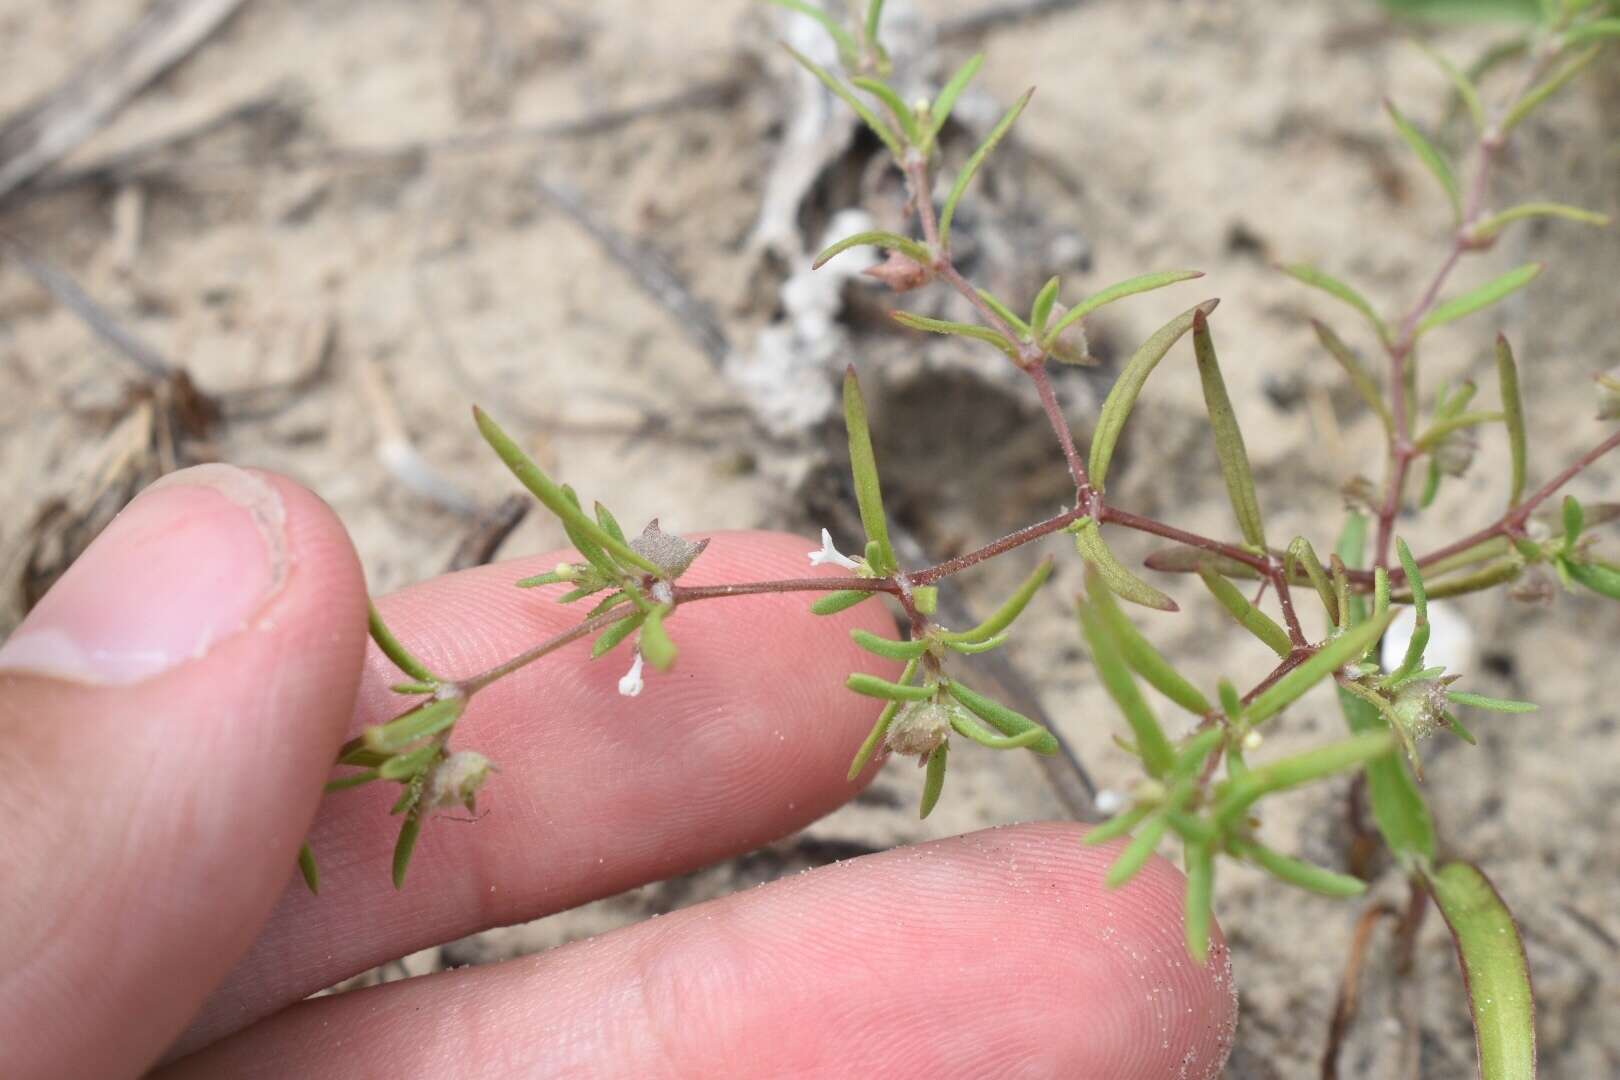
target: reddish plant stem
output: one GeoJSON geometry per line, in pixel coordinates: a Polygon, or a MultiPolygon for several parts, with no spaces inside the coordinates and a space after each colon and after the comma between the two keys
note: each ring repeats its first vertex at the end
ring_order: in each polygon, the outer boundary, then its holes
{"type": "MultiPolygon", "coordinates": [[[[1390,438],[1388,471],[1383,501],[1379,510],[1374,566],[1389,567],[1395,519],[1401,508],[1410,467],[1419,454],[1412,437],[1412,414],[1416,406],[1408,391],[1408,369],[1421,321],[1434,307],[1440,292],[1465,253],[1484,247],[1475,238],[1474,229],[1482,218],[1493,172],[1506,146],[1506,136],[1500,127],[1506,108],[1498,110],[1485,126],[1476,144],[1477,164],[1452,239],[1451,248],[1421,297],[1402,319],[1396,339],[1384,341],[1390,360],[1392,409],[1395,429],[1390,438]]],[[[1508,108],[1542,77],[1557,51],[1544,49],[1528,72],[1520,89],[1508,99],[1508,108]]]]}
{"type": "Polygon", "coordinates": [[[1296,650],[1308,644],[1294,606],[1285,567],[1273,559],[1271,563],[1271,580],[1276,590],[1291,642],[1296,650]]]}
{"type": "Polygon", "coordinates": [[[1162,522],[1110,506],[1104,506],[1098,515],[1100,522],[1117,524],[1140,531],[1174,540],[1185,545],[1217,553],[1251,567],[1268,579],[1273,578],[1271,560],[1240,546],[1186,531],[1162,522]]]}
{"type": "Polygon", "coordinates": [[[1075,508],[1016,531],[978,549],[909,575],[910,580],[917,585],[929,585],[978,563],[1064,528],[1086,515],[1084,508],[1075,508]]]}
{"type": "MultiPolygon", "coordinates": [[[[1420,565],[1439,561],[1499,535],[1515,536],[1521,533],[1532,512],[1576,476],[1608,453],[1620,447],[1620,429],[1582,455],[1517,506],[1492,524],[1429,553],[1418,560],[1420,565]]],[[[1391,581],[1404,580],[1404,569],[1395,566],[1391,571],[1391,581]]]]}
{"type": "Polygon", "coordinates": [[[605,627],[624,616],[625,612],[614,610],[583,621],[576,625],[498,665],[472,677],[457,681],[453,684],[462,696],[469,697],[481,689],[556,650],[597,630],[605,627]]]}
{"type": "Polygon", "coordinates": [[[1061,445],[1070,474],[1081,502],[1090,490],[1089,479],[1085,465],[1079,457],[1071,429],[1062,411],[1043,361],[1024,368],[1035,385],[1045,413],[1061,445]]]}
{"type": "Polygon", "coordinates": [[[866,591],[899,594],[900,588],[892,577],[873,578],[851,577],[836,578],[826,577],[808,577],[796,579],[787,579],[705,586],[673,586],[673,597],[677,604],[693,601],[750,595],[806,591],[866,591]]]}

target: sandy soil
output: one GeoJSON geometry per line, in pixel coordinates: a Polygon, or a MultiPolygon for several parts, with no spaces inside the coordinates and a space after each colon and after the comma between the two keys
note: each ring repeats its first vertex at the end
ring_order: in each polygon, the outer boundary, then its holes
{"type": "MultiPolygon", "coordinates": [[[[218,426],[202,452],[292,473],[327,497],[350,527],[378,592],[439,572],[469,519],[404,489],[373,453],[381,437],[366,373],[387,387],[417,448],[451,486],[488,506],[513,486],[464,419],[468,401],[495,401],[554,469],[634,522],[659,514],[666,528],[808,527],[807,498],[783,470],[822,458],[819,445],[761,445],[738,393],[593,239],[535,190],[536,172],[579,189],[609,224],[660,254],[706,303],[733,344],[745,349],[772,315],[779,274],[747,246],[782,120],[764,23],[744,3],[255,3],[74,156],[69,168],[268,94],[276,102],[120,187],[81,182],[0,207],[0,227],[64,269],[213,395],[292,378],[325,326],[334,333],[330,367],[294,394],[218,426]],[[360,151],[595,114],[720,78],[739,81],[729,100],[575,138],[515,138],[390,157],[360,151]]],[[[1440,115],[1443,81],[1368,5],[1090,1],[1073,10],[942,45],[948,61],[983,46],[987,86],[1004,102],[1032,82],[1040,91],[1020,128],[1041,210],[1089,249],[1070,251],[1070,295],[1152,268],[1202,267],[1198,294],[1225,298],[1214,324],[1274,535],[1308,534],[1324,549],[1338,525],[1341,483],[1380,471],[1376,431],[1314,344],[1306,316],[1326,316],[1351,337],[1351,319],[1270,269],[1269,259],[1310,260],[1355,279],[1386,308],[1408,302],[1443,251],[1444,206],[1381,116],[1384,93],[1427,122],[1440,115]]],[[[1620,1034],[1599,1022],[1620,1008],[1616,708],[1598,673],[1620,630],[1620,607],[1586,595],[1532,608],[1497,595],[1461,603],[1480,640],[1476,689],[1538,700],[1537,716],[1476,718],[1480,745],[1435,751],[1427,785],[1450,849],[1483,862],[1526,926],[1537,994],[1545,1077],[1620,1074],[1620,1034]]],[[[16,619],[37,517],[55,499],[82,509],[125,438],[133,371],[20,272],[0,266],[1,634],[16,619]]],[[[902,469],[906,519],[936,551],[965,546],[1045,513],[1062,494],[1062,467],[1018,394],[987,408],[974,389],[914,376],[952,345],[901,337],[855,318],[851,352],[875,369],[885,460],[956,454],[945,478],[902,469]],[[944,415],[930,439],[914,408],[944,415]],[[1007,429],[985,448],[987,416],[1007,429]]],[[[1550,262],[1541,281],[1490,316],[1436,336],[1425,357],[1427,384],[1472,374],[1489,399],[1491,331],[1510,333],[1527,374],[1534,480],[1598,439],[1587,374],[1620,363],[1614,326],[1620,240],[1559,226],[1522,230],[1462,271],[1470,283],[1532,257],[1550,262]]],[[[914,819],[919,776],[892,766],[864,799],[779,845],[701,874],[434,950],[365,980],[528,952],[866,849],[1062,812],[1025,760],[965,754],[946,801],[927,823],[914,819]]],[[[1314,1076],[1356,907],[1286,892],[1236,866],[1222,871],[1217,900],[1244,1000],[1233,1078],[1314,1076]]],[[[1232,532],[1195,381],[1168,362],[1133,420],[1111,488],[1123,505],[1211,533],[1232,532]]],[[[1128,784],[1130,762],[1109,740],[1119,724],[1081,655],[1062,601],[1079,578],[1070,558],[1013,647],[1061,729],[1101,784],[1128,784]]],[[[1503,187],[1607,211],[1620,211],[1620,141],[1610,105],[1588,87],[1530,124],[1503,187]]],[[[0,0],[0,116],[71,71],[139,7],[115,0],[42,5],[0,0]]],[[[1448,938],[1433,919],[1419,942],[1424,1076],[1472,1076],[1473,1047],[1448,938]]],[[[1263,674],[1265,651],[1232,635],[1199,590],[1169,582],[1186,614],[1142,619],[1154,639],[1203,682],[1263,674]]],[[[1424,548],[1498,513],[1506,447],[1489,437],[1475,470],[1407,531],[1424,548]]],[[[1343,787],[1293,798],[1265,823],[1276,846],[1343,864],[1343,787]]],[[[1347,1076],[1390,1076],[1398,1027],[1381,958],[1344,1064],[1347,1076]]],[[[1192,299],[1187,292],[1125,304],[1098,321],[1093,344],[1109,362],[1192,299]]],[[[1340,723],[1325,696],[1294,710],[1272,750],[1325,739],[1340,723]]],[[[1006,589],[1029,565],[1013,558],[964,583],[982,604],[1006,589]]],[[[560,528],[534,514],[504,548],[509,553],[561,546],[560,528]]],[[[1063,383],[1081,428],[1112,368],[1063,383]]],[[[1582,497],[1620,499],[1620,474],[1607,464],[1572,486],[1582,497]]],[[[1437,44],[1470,56],[1486,36],[1449,30],[1437,44]]],[[[937,19],[976,9],[964,0],[926,0],[937,19]]],[[[851,310],[876,311],[884,297],[857,289],[851,310]]]]}

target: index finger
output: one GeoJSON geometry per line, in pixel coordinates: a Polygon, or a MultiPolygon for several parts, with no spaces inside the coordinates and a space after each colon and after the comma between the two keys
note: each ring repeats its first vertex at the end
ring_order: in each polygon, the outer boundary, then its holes
{"type": "MultiPolygon", "coordinates": [[[[389,868],[398,819],[387,816],[394,785],[377,784],[328,797],[311,838],[322,869],[322,896],[312,898],[299,883],[287,891],[259,939],[171,1053],[184,1053],[376,963],[486,928],[519,922],[705,865],[796,830],[850,798],[859,787],[844,778],[851,757],[876,716],[878,703],[852,695],[841,685],[849,672],[863,670],[893,678],[896,666],[857,649],[848,633],[855,626],[893,636],[893,623],[876,600],[827,619],[809,615],[810,594],[757,595],[691,604],[669,621],[681,655],[671,672],[649,673],[641,696],[621,697],[616,686],[630,659],[626,648],[591,662],[589,641],[574,643],[480,692],[457,728],[453,745],[485,752],[501,770],[482,795],[490,813],[473,826],[426,822],[403,892],[393,891],[389,868]]],[[[378,606],[397,635],[432,669],[458,678],[481,671],[578,622],[584,613],[512,585],[557,563],[556,553],[449,575],[384,598],[378,606]]],[[[804,576],[809,541],[779,533],[720,533],[682,581],[691,585],[804,576]]],[[[403,700],[386,689],[401,676],[373,649],[357,707],[357,726],[383,721],[401,710],[403,700]]]]}

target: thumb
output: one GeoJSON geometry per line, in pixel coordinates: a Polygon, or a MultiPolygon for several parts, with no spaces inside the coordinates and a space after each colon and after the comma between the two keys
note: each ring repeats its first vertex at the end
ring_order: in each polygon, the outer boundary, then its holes
{"type": "Polygon", "coordinates": [[[149,487],[113,521],[0,648],[0,941],[0,1071],[9,1076],[134,1076],[153,1062],[253,939],[286,883],[321,792],[322,776],[349,723],[366,645],[365,587],[353,547],[330,508],[288,480],[211,464],[174,474],[149,487]]]}

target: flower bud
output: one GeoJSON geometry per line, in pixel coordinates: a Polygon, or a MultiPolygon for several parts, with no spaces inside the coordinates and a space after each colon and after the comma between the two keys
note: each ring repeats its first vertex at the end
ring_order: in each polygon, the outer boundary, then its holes
{"type": "Polygon", "coordinates": [[[1449,706],[1447,688],[1458,676],[1447,676],[1439,678],[1415,680],[1400,687],[1391,704],[1394,718],[1413,745],[1428,737],[1445,724],[1444,715],[1449,706]]]}
{"type": "Polygon", "coordinates": [[[925,285],[933,279],[933,271],[914,259],[897,251],[889,251],[885,261],[865,269],[863,273],[884,283],[896,292],[906,292],[925,285]]]}
{"type": "Polygon", "coordinates": [[[899,754],[914,755],[923,760],[948,739],[950,728],[950,715],[946,706],[934,700],[906,703],[898,712],[887,733],[885,742],[889,750],[899,754]]]}
{"type": "Polygon", "coordinates": [[[458,751],[448,756],[434,768],[428,779],[425,801],[428,808],[445,807],[461,802],[470,812],[475,812],[476,796],[495,767],[485,756],[475,751],[458,751]]]}

